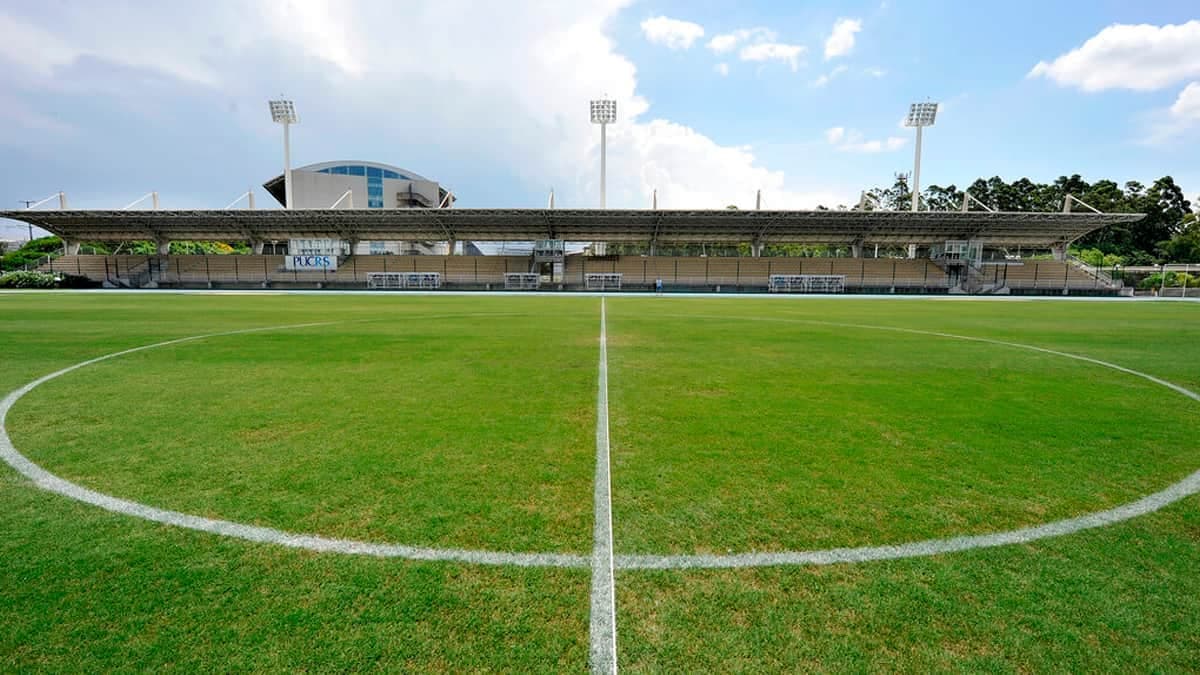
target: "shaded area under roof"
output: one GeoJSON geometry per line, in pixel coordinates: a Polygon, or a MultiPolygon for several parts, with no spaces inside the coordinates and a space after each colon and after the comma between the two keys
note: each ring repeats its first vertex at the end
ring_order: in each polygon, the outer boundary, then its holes
{"type": "Polygon", "coordinates": [[[652,210],[508,209],[314,209],[310,210],[116,210],[0,211],[0,217],[30,223],[69,240],[282,240],[296,238],[337,238],[353,240],[430,240],[525,241],[544,238],[578,241],[685,243],[751,242],[846,245],[853,244],[937,244],[956,239],[978,240],[986,245],[1044,247],[1068,243],[1090,232],[1112,224],[1137,222],[1144,214],[1000,212],[652,210]]]}

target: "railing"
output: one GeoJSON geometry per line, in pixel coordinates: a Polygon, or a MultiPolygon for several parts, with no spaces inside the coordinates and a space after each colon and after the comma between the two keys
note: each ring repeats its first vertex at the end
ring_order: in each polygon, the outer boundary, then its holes
{"type": "Polygon", "coordinates": [[[1124,285],[1118,281],[1113,279],[1111,275],[1103,271],[1097,266],[1093,266],[1078,258],[1067,253],[1065,260],[1071,264],[1087,273],[1103,284],[1110,287],[1119,287],[1124,285]]]}
{"type": "Polygon", "coordinates": [[[45,255],[34,263],[32,267],[27,263],[23,266],[23,271],[38,270],[47,265],[52,265],[55,256],[45,255]]]}
{"type": "Polygon", "coordinates": [[[814,275],[800,274],[798,275],[770,275],[768,290],[773,293],[844,293],[846,275],[814,275]]]}

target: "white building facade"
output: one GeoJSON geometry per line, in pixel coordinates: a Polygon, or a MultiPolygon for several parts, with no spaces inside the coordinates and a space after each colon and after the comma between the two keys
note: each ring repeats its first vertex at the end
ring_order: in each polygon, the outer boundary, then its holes
{"type": "MultiPolygon", "coordinates": [[[[455,199],[454,195],[434,181],[402,168],[379,163],[357,160],[343,160],[313,164],[292,169],[293,209],[352,209],[451,208],[455,199]]],[[[293,239],[288,242],[288,254],[293,255],[374,255],[445,254],[449,252],[447,242],[361,241],[350,251],[348,242],[330,239],[293,239]]],[[[285,204],[284,176],[278,175],[262,185],[281,205],[285,204]]]]}

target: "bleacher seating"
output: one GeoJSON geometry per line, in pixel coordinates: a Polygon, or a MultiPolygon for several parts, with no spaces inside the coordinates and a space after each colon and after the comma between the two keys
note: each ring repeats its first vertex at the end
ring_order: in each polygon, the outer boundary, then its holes
{"type": "Polygon", "coordinates": [[[1104,284],[1087,272],[1068,262],[1048,260],[1038,260],[996,265],[985,266],[984,283],[994,283],[997,287],[1006,287],[1012,290],[1060,290],[1064,288],[1078,290],[1103,288],[1104,284]]]}
{"type": "Polygon", "coordinates": [[[707,284],[708,258],[686,257],[679,257],[677,263],[674,284],[682,286],[701,286],[707,284]]]}
{"type": "MultiPolygon", "coordinates": [[[[527,256],[429,256],[355,255],[342,260],[337,271],[289,271],[284,268],[285,255],[224,255],[134,256],[75,255],[59,257],[42,266],[44,270],[85,276],[96,281],[122,285],[143,285],[150,282],[184,286],[331,285],[343,287],[365,287],[368,274],[382,272],[437,272],[447,287],[503,287],[505,272],[530,272],[531,259],[527,256]]],[[[844,275],[848,291],[884,292],[925,291],[943,292],[951,286],[948,272],[929,259],[769,257],[765,258],[618,256],[595,258],[576,255],[566,257],[562,283],[568,288],[582,288],[585,273],[621,273],[624,289],[650,288],[658,278],[669,288],[766,290],[770,275],[844,275]]],[[[1105,288],[1105,283],[1068,261],[1030,260],[1022,262],[984,265],[976,281],[991,289],[1007,288],[1014,291],[1096,290],[1105,288]]]]}

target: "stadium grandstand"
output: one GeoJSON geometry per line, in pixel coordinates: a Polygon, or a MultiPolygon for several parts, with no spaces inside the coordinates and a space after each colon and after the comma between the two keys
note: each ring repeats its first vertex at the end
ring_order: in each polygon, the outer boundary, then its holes
{"type": "MultiPolygon", "coordinates": [[[[83,276],[111,287],[171,288],[190,287],[549,289],[649,290],[661,281],[665,289],[722,292],[1024,293],[1118,293],[1121,283],[1067,255],[1067,246],[1083,235],[1111,224],[1137,221],[1139,214],[982,212],[978,211],[866,211],[465,209],[414,207],[411,202],[383,208],[305,208],[289,210],[61,210],[0,212],[0,216],[30,223],[62,237],[66,255],[44,262],[44,270],[83,276]],[[169,255],[171,241],[248,241],[252,255],[169,255]],[[529,256],[454,255],[458,242],[537,242],[529,256]],[[79,255],[81,242],[116,242],[155,241],[160,255],[79,255]],[[748,254],[740,257],[654,255],[661,246],[702,244],[743,246],[748,254]],[[648,255],[599,256],[568,253],[568,240],[640,245],[648,255]],[[764,255],[769,245],[825,245],[847,254],[840,257],[785,257],[764,255]],[[286,253],[262,254],[265,242],[287,242],[286,253]],[[424,242],[420,251],[397,249],[381,242],[424,242]],[[1049,253],[1041,259],[1013,257],[1016,250],[1049,253]],[[877,257],[879,249],[908,251],[907,257],[877,257]]],[[[317,177],[367,178],[349,173],[350,162],[309,166],[317,177]],[[348,173],[322,173],[343,167],[348,173]]],[[[417,176],[389,168],[405,178],[387,179],[417,185],[417,176]]],[[[421,186],[431,196],[452,197],[439,187],[421,186]]],[[[322,187],[326,198],[343,185],[322,187]]]]}

